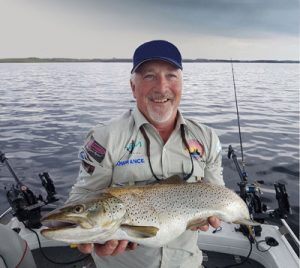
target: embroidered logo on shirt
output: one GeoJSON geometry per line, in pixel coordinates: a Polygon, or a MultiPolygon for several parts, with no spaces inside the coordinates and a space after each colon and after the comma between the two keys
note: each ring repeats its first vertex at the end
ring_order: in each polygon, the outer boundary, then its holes
{"type": "Polygon", "coordinates": [[[204,148],[205,147],[196,140],[190,140],[188,141],[187,142],[189,146],[190,152],[190,153],[194,159],[198,160],[203,157],[204,153],[205,153],[204,148]]]}
{"type": "Polygon", "coordinates": [[[101,163],[105,157],[106,149],[97,142],[95,140],[93,136],[92,136],[88,143],[85,145],[85,149],[88,154],[92,157],[99,163],[101,163]]]}
{"type": "Polygon", "coordinates": [[[137,159],[131,159],[122,161],[118,161],[116,165],[117,166],[133,165],[139,164],[143,164],[145,163],[143,158],[139,158],[137,159]]]}
{"type": "Polygon", "coordinates": [[[131,154],[135,148],[141,148],[143,145],[142,141],[136,141],[132,140],[132,142],[131,142],[125,147],[127,151],[129,151],[131,154]]]}

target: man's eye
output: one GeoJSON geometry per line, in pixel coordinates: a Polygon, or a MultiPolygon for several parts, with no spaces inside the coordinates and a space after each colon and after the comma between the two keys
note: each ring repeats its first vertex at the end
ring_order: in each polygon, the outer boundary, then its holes
{"type": "Polygon", "coordinates": [[[155,78],[156,77],[152,74],[148,74],[144,76],[144,79],[151,80],[155,78]]]}
{"type": "Polygon", "coordinates": [[[168,74],[168,78],[177,78],[177,75],[175,74],[168,74]]]}

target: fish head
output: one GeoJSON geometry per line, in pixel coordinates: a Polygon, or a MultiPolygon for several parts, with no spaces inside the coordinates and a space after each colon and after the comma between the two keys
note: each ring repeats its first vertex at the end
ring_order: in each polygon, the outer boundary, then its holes
{"type": "Polygon", "coordinates": [[[127,210],[121,200],[109,194],[105,193],[97,197],[89,198],[79,201],[68,203],[61,207],[54,210],[42,217],[41,222],[42,220],[43,225],[50,227],[41,231],[41,232],[45,237],[66,242],[70,242],[71,237],[76,237],[79,241],[71,241],[74,242],[87,242],[87,240],[82,241],[82,238],[87,239],[95,234],[104,237],[116,231],[116,230],[124,219],[127,210]]]}

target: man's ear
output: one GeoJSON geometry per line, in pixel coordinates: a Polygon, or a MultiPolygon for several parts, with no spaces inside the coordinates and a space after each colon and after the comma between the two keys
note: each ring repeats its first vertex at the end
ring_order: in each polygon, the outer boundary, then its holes
{"type": "Polygon", "coordinates": [[[133,96],[136,100],[136,95],[135,86],[134,82],[130,79],[130,85],[132,90],[133,96]]]}

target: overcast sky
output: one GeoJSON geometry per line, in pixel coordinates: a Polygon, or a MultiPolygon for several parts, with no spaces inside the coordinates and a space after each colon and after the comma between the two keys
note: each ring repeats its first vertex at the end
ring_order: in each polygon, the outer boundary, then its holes
{"type": "Polygon", "coordinates": [[[181,51],[184,58],[260,59],[299,60],[299,0],[0,0],[0,58],[17,57],[50,57],[95,58],[131,58],[134,50],[140,43],[154,39],[164,39],[175,43],[181,51]]]}

